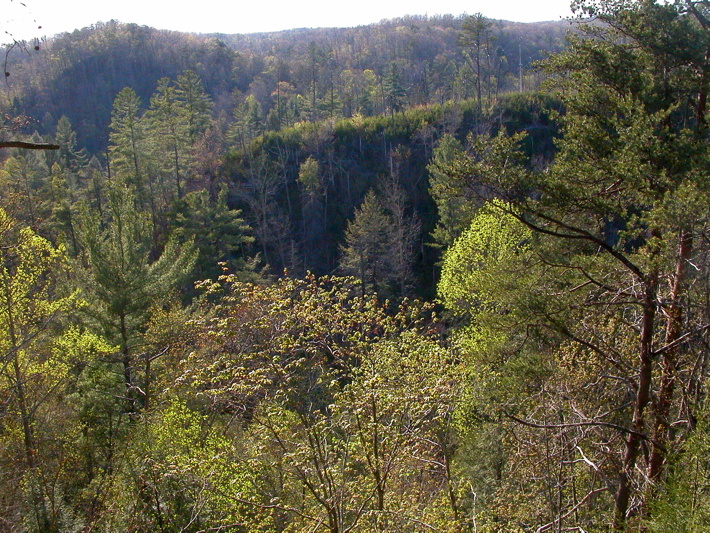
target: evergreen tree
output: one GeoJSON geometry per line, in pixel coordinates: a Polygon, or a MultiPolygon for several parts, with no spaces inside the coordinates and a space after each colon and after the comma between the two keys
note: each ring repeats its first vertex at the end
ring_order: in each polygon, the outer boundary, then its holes
{"type": "Polygon", "coordinates": [[[75,225],[74,214],[77,202],[87,198],[90,171],[88,155],[85,150],[77,148],[76,135],[71,124],[66,116],[62,116],[58,122],[55,142],[59,145],[59,149],[46,159],[50,162],[51,178],[51,204],[52,216],[46,223],[50,228],[50,233],[53,237],[64,240],[67,244],[70,255],[76,255],[78,251],[74,225],[75,225]],[[56,229],[62,233],[62,237],[56,236],[56,229]]]}
{"type": "Polygon", "coordinates": [[[243,149],[245,149],[248,142],[263,131],[264,121],[262,108],[260,103],[253,95],[249,95],[242,104],[238,105],[234,110],[234,122],[230,130],[230,137],[233,142],[243,149]]]}
{"type": "Polygon", "coordinates": [[[345,243],[341,249],[341,256],[340,267],[344,272],[355,276],[361,281],[363,296],[368,289],[376,293],[381,289],[389,274],[388,267],[388,232],[393,222],[383,208],[375,192],[371,190],[366,195],[360,207],[356,210],[354,218],[348,223],[345,236],[345,243]]]}
{"type": "MultiPolygon", "coordinates": [[[[196,120],[197,116],[189,117],[186,109],[178,99],[176,90],[168,78],[162,78],[158,83],[156,91],[150,101],[150,107],[146,113],[150,134],[150,138],[160,172],[164,173],[168,181],[172,181],[174,189],[170,193],[166,194],[166,198],[182,198],[184,191],[184,183],[190,162],[190,126],[189,119],[196,120]]],[[[192,125],[196,128],[197,124],[192,125]]]]}
{"type": "Polygon", "coordinates": [[[471,188],[473,184],[468,180],[448,171],[448,165],[463,156],[463,145],[451,135],[446,134],[439,141],[434,151],[432,159],[427,168],[429,175],[429,188],[430,194],[437,207],[438,221],[432,235],[436,244],[445,247],[450,246],[461,233],[470,223],[477,207],[476,196],[471,188]]]}
{"type": "Polygon", "coordinates": [[[52,156],[56,157],[61,165],[76,175],[88,164],[88,157],[85,149],[78,149],[76,133],[72,127],[71,123],[67,117],[63,115],[57,123],[55,142],[59,147],[56,153],[52,153],[52,156]]]}
{"type": "Polygon", "coordinates": [[[84,275],[83,284],[90,306],[88,310],[91,318],[108,340],[118,345],[120,350],[125,384],[132,411],[144,400],[136,377],[135,358],[143,348],[142,337],[148,318],[150,308],[165,300],[190,273],[196,258],[196,252],[190,243],[180,244],[173,238],[168,239],[161,253],[156,258],[151,248],[150,225],[146,217],[136,206],[133,192],[126,186],[114,185],[108,194],[107,221],[101,221],[95,216],[85,213],[81,235],[82,243],[86,250],[88,268],[84,275]]]}
{"type": "MultiPolygon", "coordinates": [[[[51,206],[49,202],[50,185],[49,170],[47,166],[47,159],[42,151],[17,149],[4,162],[0,168],[0,194],[3,199],[3,205],[14,219],[38,229],[51,212],[51,206]]],[[[32,143],[41,143],[41,138],[35,134],[32,138],[32,143]]]]}
{"type": "Polygon", "coordinates": [[[206,131],[209,126],[211,118],[212,102],[204,89],[202,81],[198,75],[192,70],[187,70],[177,77],[175,84],[175,96],[181,107],[187,123],[189,144],[193,145],[202,134],[206,131]]]}
{"type": "Polygon", "coordinates": [[[145,124],[141,117],[141,101],[133,89],[127,87],[118,93],[114,101],[111,118],[109,138],[109,176],[123,181],[135,189],[138,203],[141,209],[149,209],[154,233],[157,233],[160,196],[154,181],[154,176],[149,154],[148,137],[145,124]]]}
{"type": "Polygon", "coordinates": [[[382,79],[382,90],[386,106],[390,111],[391,114],[402,110],[406,103],[407,92],[402,83],[399,69],[395,63],[391,63],[388,69],[382,79]]]}
{"type": "Polygon", "coordinates": [[[145,153],[145,141],[146,137],[144,125],[140,120],[141,110],[141,101],[133,89],[127,87],[118,93],[114,101],[109,138],[110,145],[109,153],[112,175],[121,176],[136,187],[141,192],[145,182],[143,157],[145,153]]]}
{"type": "Polygon", "coordinates": [[[58,240],[65,243],[71,256],[76,256],[79,252],[76,230],[77,219],[76,214],[77,207],[75,204],[74,195],[71,186],[68,181],[67,171],[63,170],[57,162],[52,166],[51,187],[51,194],[52,216],[47,222],[51,234],[58,240]]]}
{"type": "Polygon", "coordinates": [[[228,194],[226,186],[222,186],[215,200],[211,200],[207,190],[190,192],[177,204],[170,218],[174,235],[185,241],[194,243],[198,251],[197,261],[191,277],[191,281],[210,279],[216,280],[226,269],[245,281],[257,277],[251,265],[251,259],[247,254],[250,245],[254,240],[251,235],[251,229],[243,219],[240,210],[230,209],[227,202],[228,194]]]}
{"type": "Polygon", "coordinates": [[[482,104],[483,82],[484,76],[488,82],[487,75],[487,63],[490,53],[490,44],[492,23],[480,13],[464,18],[461,32],[459,38],[459,42],[463,49],[464,56],[475,77],[475,85],[476,97],[479,108],[482,104]]]}

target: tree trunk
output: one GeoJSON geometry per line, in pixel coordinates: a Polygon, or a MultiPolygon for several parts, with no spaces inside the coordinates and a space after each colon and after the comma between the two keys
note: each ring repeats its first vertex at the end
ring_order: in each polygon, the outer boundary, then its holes
{"type": "Polygon", "coordinates": [[[670,298],[671,304],[667,314],[665,345],[671,347],[663,352],[660,384],[654,411],[655,416],[652,449],[648,470],[649,479],[655,484],[660,480],[666,459],[668,443],[672,440],[672,429],[669,418],[675,387],[675,374],[679,347],[673,344],[681,337],[683,317],[683,310],[681,302],[686,274],[686,264],[690,259],[693,247],[693,238],[690,230],[682,230],[679,244],[675,270],[672,282],[670,298]]]}
{"type": "Polygon", "coordinates": [[[652,379],[653,337],[654,339],[656,308],[656,298],[658,286],[658,276],[655,272],[648,275],[645,280],[645,293],[642,301],[643,309],[642,325],[640,339],[637,382],[632,422],[632,431],[628,434],[625,445],[625,451],[619,475],[619,481],[617,490],[614,500],[614,529],[624,531],[632,488],[631,483],[645,431],[645,410],[649,403],[652,379]]]}

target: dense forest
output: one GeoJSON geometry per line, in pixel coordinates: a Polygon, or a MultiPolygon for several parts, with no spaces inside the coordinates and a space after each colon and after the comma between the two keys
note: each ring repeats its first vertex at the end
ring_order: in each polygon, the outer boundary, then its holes
{"type": "Polygon", "coordinates": [[[234,116],[240,106],[251,113],[249,136],[301,122],[330,118],[378,115],[416,106],[477,97],[488,99],[523,86],[527,90],[537,88],[541,74],[532,68],[533,62],[562,49],[569,22],[526,24],[482,20],[468,22],[468,44],[461,44],[463,18],[408,17],[375,25],[344,29],[308,29],[266,34],[204,36],[155,30],[151,28],[112,21],[59,36],[38,44],[39,50],[9,55],[5,69],[10,83],[3,88],[0,105],[14,116],[29,116],[34,120],[28,132],[37,131],[42,135],[54,135],[58,119],[66,115],[76,131],[78,145],[96,154],[105,151],[113,101],[120,90],[130,86],[140,98],[144,111],[161,78],[174,79],[186,70],[195,71],[214,105],[213,115],[229,121],[247,116],[234,116]]]}
{"type": "Polygon", "coordinates": [[[250,35],[196,35],[162,31],[113,21],[6,50],[5,84],[0,90],[0,354],[0,532],[443,532],[710,532],[710,429],[706,402],[710,321],[710,193],[707,95],[710,90],[710,0],[586,0],[574,3],[574,22],[519,24],[473,16],[408,17],[355,28],[302,30],[250,35]]]}

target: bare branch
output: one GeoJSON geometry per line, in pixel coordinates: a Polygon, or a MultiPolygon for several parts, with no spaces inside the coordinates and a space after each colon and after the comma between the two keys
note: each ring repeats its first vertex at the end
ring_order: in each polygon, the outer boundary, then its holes
{"type": "Polygon", "coordinates": [[[653,354],[655,356],[662,354],[667,351],[675,348],[681,344],[685,343],[691,337],[710,329],[710,324],[707,324],[693,331],[689,331],[672,342],[654,351],[653,354]]]}
{"type": "Polygon", "coordinates": [[[60,149],[60,145],[45,143],[36,143],[20,141],[0,141],[0,148],[17,148],[35,150],[56,150],[60,149]]]}
{"type": "Polygon", "coordinates": [[[571,225],[543,213],[531,209],[527,210],[529,214],[552,224],[565,231],[557,231],[545,228],[534,223],[529,220],[522,214],[516,212],[515,210],[506,208],[498,204],[494,204],[501,210],[512,216],[535,232],[566,239],[577,240],[585,240],[593,243],[616,259],[642,281],[645,279],[645,275],[639,267],[630,261],[628,257],[611,246],[602,239],[594,235],[588,231],[571,225]]]}
{"type": "Polygon", "coordinates": [[[540,527],[536,531],[536,533],[542,533],[548,530],[572,514],[588,500],[588,499],[597,494],[609,490],[605,487],[591,490],[587,495],[586,495],[574,506],[569,510],[565,514],[558,517],[553,521],[540,527]]]}
{"type": "Polygon", "coordinates": [[[661,448],[666,449],[644,434],[616,424],[600,421],[580,422],[574,423],[552,424],[542,424],[523,420],[503,410],[504,415],[516,422],[526,426],[538,429],[562,429],[578,427],[607,427],[625,433],[633,435],[643,440],[648,441],[661,448]]]}

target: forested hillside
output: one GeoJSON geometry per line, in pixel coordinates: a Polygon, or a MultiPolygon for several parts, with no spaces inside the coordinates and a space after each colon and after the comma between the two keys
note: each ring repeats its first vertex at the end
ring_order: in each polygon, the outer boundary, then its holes
{"type": "Polygon", "coordinates": [[[268,34],[204,36],[170,32],[112,21],[56,37],[25,53],[13,51],[6,66],[8,82],[1,91],[0,109],[14,115],[25,115],[33,119],[28,132],[36,130],[42,135],[52,134],[61,115],[69,118],[77,133],[78,145],[99,155],[106,147],[112,102],[121,89],[131,87],[146,106],[161,77],[175,78],[185,70],[197,72],[219,113],[230,119],[236,107],[248,103],[259,106],[260,128],[275,129],[303,120],[378,114],[410,106],[464,99],[476,96],[475,70],[481,69],[481,91],[486,98],[519,88],[521,67],[526,90],[535,88],[539,80],[532,72],[532,63],[548,53],[561,50],[569,23],[518,24],[487,20],[469,31],[481,38],[479,45],[459,46],[462,18],[444,18],[409,18],[368,26],[345,29],[298,30],[268,34]]]}
{"type": "Polygon", "coordinates": [[[518,25],[474,16],[409,17],[356,28],[304,30],[248,35],[191,35],[111,22],[39,42],[39,50],[10,49],[0,101],[5,120],[0,160],[0,530],[10,532],[123,531],[280,533],[644,531],[651,533],[709,531],[710,473],[707,395],[710,278],[707,92],[710,88],[710,1],[591,0],[574,4],[580,21],[518,25]]]}

